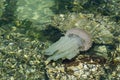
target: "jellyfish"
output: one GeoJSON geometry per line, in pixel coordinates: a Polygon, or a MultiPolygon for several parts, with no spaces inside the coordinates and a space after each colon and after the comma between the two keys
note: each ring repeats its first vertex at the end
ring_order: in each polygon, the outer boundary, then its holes
{"type": "Polygon", "coordinates": [[[51,60],[55,61],[59,59],[65,60],[63,59],[68,59],[70,60],[76,56],[81,52],[79,51],[87,51],[92,45],[92,40],[90,34],[89,35],[86,31],[76,28],[75,28],[68,30],[65,34],[64,36],[63,36],[57,41],[50,46],[44,51],[44,55],[48,55],[49,57],[48,56],[47,61],[51,61],[51,60]]]}

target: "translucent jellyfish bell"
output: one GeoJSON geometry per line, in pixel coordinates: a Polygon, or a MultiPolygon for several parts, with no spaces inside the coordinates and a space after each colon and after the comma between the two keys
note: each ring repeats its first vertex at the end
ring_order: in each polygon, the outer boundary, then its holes
{"type": "Polygon", "coordinates": [[[75,29],[77,28],[69,30],[68,30],[65,35],[65,36],[62,37],[56,42],[50,46],[48,47],[50,48],[46,49],[44,54],[47,55],[49,55],[49,58],[46,60],[49,61],[54,60],[55,61],[59,59],[70,59],[74,58],[78,53],[79,55],[79,51],[84,51],[88,50],[91,46],[92,45],[92,41],[90,35],[84,31],[79,29],[75,29]]]}

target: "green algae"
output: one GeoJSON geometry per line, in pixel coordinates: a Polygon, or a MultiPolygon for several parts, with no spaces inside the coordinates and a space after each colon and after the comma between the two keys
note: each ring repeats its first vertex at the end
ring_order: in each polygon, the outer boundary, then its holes
{"type": "Polygon", "coordinates": [[[0,19],[1,17],[2,16],[6,5],[5,4],[5,0],[0,0],[0,19]]]}

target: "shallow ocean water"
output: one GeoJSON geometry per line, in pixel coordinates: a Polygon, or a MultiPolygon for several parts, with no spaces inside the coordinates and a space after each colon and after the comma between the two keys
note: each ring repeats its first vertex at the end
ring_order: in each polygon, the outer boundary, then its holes
{"type": "MultiPolygon", "coordinates": [[[[94,80],[120,80],[120,4],[120,0],[100,0],[102,1],[94,0],[0,0],[0,80],[87,80],[85,79],[94,80]],[[92,47],[87,51],[80,51],[80,53],[70,60],[66,59],[63,60],[61,59],[54,61],[47,62],[47,60],[51,55],[46,56],[44,52],[47,48],[59,40],[63,36],[65,35],[65,32],[72,28],[79,28],[84,30],[88,32],[92,36],[93,42],[92,47]]],[[[64,49],[68,45],[61,44],[64,49]]]]}

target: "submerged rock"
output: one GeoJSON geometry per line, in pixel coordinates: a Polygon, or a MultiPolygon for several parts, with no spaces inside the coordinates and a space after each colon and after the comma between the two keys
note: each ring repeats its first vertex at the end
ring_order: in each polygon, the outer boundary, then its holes
{"type": "Polygon", "coordinates": [[[90,50],[88,50],[90,51],[85,53],[89,54],[94,54],[98,56],[105,57],[103,58],[108,59],[112,58],[111,53],[111,51],[115,50],[115,45],[116,47],[115,43],[119,41],[118,39],[119,33],[120,28],[118,24],[110,19],[109,16],[103,16],[98,14],[98,15],[91,14],[75,13],[72,13],[68,14],[61,14],[56,16],[55,15],[53,19],[54,19],[51,25],[52,25],[58,28],[62,31],[66,31],[73,28],[77,28],[81,30],[83,30],[89,34],[90,34],[90,35],[92,39],[93,44],[94,44],[90,50]],[[103,51],[104,51],[105,49],[105,52],[100,52],[103,51]]]}
{"type": "Polygon", "coordinates": [[[55,15],[54,14],[50,8],[54,6],[55,4],[54,0],[43,0],[45,1],[41,0],[28,0],[30,1],[26,0],[18,0],[16,6],[17,4],[17,9],[15,13],[16,14],[18,19],[21,20],[25,20],[26,19],[32,21],[34,23],[38,24],[49,23],[51,20],[51,16],[55,15]]]}
{"type": "Polygon", "coordinates": [[[57,27],[61,30],[67,30],[72,28],[76,28],[81,29],[85,31],[89,34],[91,34],[93,42],[99,44],[111,44],[113,41],[113,37],[114,37],[112,33],[112,31],[115,27],[115,22],[109,22],[109,18],[104,16],[104,17],[100,15],[89,14],[85,14],[79,13],[80,14],[75,13],[71,13],[66,15],[61,14],[57,16],[54,17],[54,20],[52,25],[56,26],[57,27]]]}
{"type": "Polygon", "coordinates": [[[74,62],[74,60],[68,61],[61,63],[57,63],[53,62],[47,65],[46,68],[47,74],[50,80],[85,80],[89,79],[90,80],[95,80],[93,79],[97,80],[100,80],[101,77],[107,77],[103,75],[105,75],[105,72],[102,66],[103,65],[97,64],[86,63],[85,61],[83,62],[79,61],[81,60],[77,58],[77,60],[76,58],[74,62]]]}

